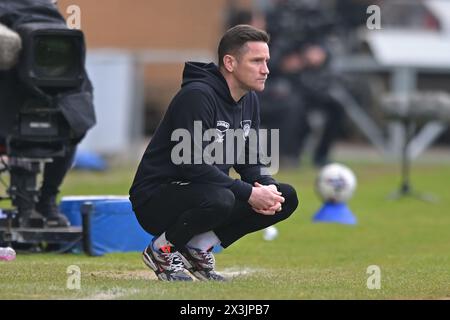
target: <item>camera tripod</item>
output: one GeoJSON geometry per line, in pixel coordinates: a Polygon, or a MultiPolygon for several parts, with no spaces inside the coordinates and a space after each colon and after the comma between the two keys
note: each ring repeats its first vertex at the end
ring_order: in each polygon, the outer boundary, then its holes
{"type": "Polygon", "coordinates": [[[85,247],[89,238],[89,224],[90,220],[89,213],[83,215],[83,226],[51,227],[47,225],[45,217],[39,214],[36,210],[36,205],[39,195],[39,191],[37,187],[37,178],[44,163],[52,159],[31,159],[10,157],[8,165],[2,157],[1,161],[0,174],[5,173],[9,173],[10,177],[10,185],[3,184],[8,187],[7,192],[8,196],[0,198],[0,200],[10,200],[12,204],[12,208],[6,209],[1,209],[0,222],[0,244],[6,244],[13,247],[19,244],[28,244],[36,246],[44,243],[62,245],[67,248],[82,241],[85,247]]]}
{"type": "Polygon", "coordinates": [[[408,119],[404,119],[402,123],[405,130],[405,138],[402,146],[401,157],[401,184],[399,189],[395,192],[388,196],[390,200],[395,200],[399,199],[403,197],[412,197],[426,202],[435,203],[437,202],[437,198],[433,195],[430,194],[420,193],[414,190],[411,185],[410,175],[411,169],[411,160],[408,154],[408,144],[412,137],[415,129],[415,125],[412,120],[408,119]]]}

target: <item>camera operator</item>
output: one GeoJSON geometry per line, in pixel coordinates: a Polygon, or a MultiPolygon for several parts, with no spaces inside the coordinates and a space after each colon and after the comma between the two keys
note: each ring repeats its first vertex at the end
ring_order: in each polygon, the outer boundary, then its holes
{"type": "MultiPolygon", "coordinates": [[[[82,76],[79,84],[68,86],[58,84],[52,87],[48,83],[45,87],[31,82],[26,83],[19,74],[23,56],[24,39],[18,37],[19,31],[22,26],[35,24],[34,28],[38,31],[41,24],[56,29],[67,29],[63,16],[59,13],[54,1],[48,0],[1,0],[0,5],[0,70],[0,154],[4,150],[11,159],[22,155],[9,155],[10,150],[5,147],[11,139],[12,133],[18,126],[19,111],[31,106],[50,106],[58,111],[53,111],[47,118],[55,119],[56,127],[54,136],[49,135],[48,141],[41,137],[34,142],[33,137],[25,143],[26,158],[51,158],[45,164],[42,182],[42,186],[37,194],[38,198],[26,195],[29,182],[21,182],[20,177],[28,175],[36,175],[38,171],[30,172],[27,166],[11,165],[11,184],[18,182],[18,189],[22,188],[21,194],[17,192],[25,201],[19,201],[20,205],[18,209],[25,226],[28,226],[28,219],[45,217],[46,225],[50,227],[68,226],[69,222],[66,217],[59,212],[56,200],[59,189],[65,176],[72,165],[77,145],[82,139],[86,133],[95,123],[95,115],[93,107],[93,89],[88,77],[84,68],[84,38],[80,43],[80,53],[83,57],[80,67],[82,76]],[[57,152],[44,154],[41,150],[46,150],[56,142],[63,147],[57,152]],[[40,148],[43,140],[46,149],[40,148]],[[18,52],[22,45],[22,53],[18,56],[18,52]]],[[[48,69],[59,61],[49,61],[59,57],[48,46],[48,55],[44,54],[40,58],[48,69]]],[[[54,47],[57,54],[62,45],[57,43],[54,47]]],[[[78,54],[67,51],[69,56],[78,54]]],[[[58,37],[50,41],[58,41],[58,37]]]]}
{"type": "Polygon", "coordinates": [[[321,7],[319,1],[294,0],[278,0],[267,14],[267,29],[271,37],[271,61],[270,66],[271,74],[267,83],[267,87],[261,110],[261,123],[267,127],[280,129],[280,165],[294,167],[298,166],[303,145],[311,129],[309,123],[308,114],[314,110],[319,110],[325,117],[325,124],[323,133],[313,155],[313,164],[319,167],[327,162],[330,147],[336,136],[343,113],[342,109],[327,93],[333,79],[328,67],[331,57],[331,53],[326,44],[326,38],[330,33],[334,24],[333,18],[327,15],[321,7]]]}

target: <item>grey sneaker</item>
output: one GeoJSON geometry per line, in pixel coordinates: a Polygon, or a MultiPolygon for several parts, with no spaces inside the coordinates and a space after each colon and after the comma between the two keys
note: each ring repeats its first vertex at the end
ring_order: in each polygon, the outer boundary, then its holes
{"type": "Polygon", "coordinates": [[[171,246],[166,246],[156,251],[153,247],[153,242],[143,251],[143,260],[146,265],[154,271],[156,275],[160,280],[167,281],[192,281],[193,279],[187,274],[185,269],[181,258],[179,253],[171,246]]]}
{"type": "Polygon", "coordinates": [[[219,274],[214,270],[215,266],[215,259],[212,253],[212,248],[206,251],[202,251],[202,250],[186,247],[180,252],[184,263],[184,264],[191,274],[192,274],[198,279],[204,281],[212,280],[215,281],[227,281],[223,276],[219,274]]]}

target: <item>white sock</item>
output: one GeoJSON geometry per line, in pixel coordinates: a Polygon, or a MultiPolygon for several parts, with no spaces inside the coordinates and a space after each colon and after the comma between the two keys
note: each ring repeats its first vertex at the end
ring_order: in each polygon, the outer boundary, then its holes
{"type": "Polygon", "coordinates": [[[220,244],[221,242],[220,240],[213,231],[210,231],[194,236],[187,244],[188,247],[198,249],[204,251],[205,251],[216,245],[220,244]]]}
{"type": "Polygon", "coordinates": [[[173,246],[173,244],[166,239],[165,232],[164,233],[160,235],[157,239],[155,239],[153,243],[153,247],[156,249],[160,249],[161,247],[168,246],[173,246]]]}

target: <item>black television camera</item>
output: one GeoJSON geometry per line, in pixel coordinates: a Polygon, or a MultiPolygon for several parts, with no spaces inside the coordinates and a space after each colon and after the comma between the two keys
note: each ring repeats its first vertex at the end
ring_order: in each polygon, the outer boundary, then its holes
{"type": "Polygon", "coordinates": [[[61,96],[70,91],[80,87],[84,79],[84,69],[85,51],[83,35],[81,31],[67,29],[64,25],[45,23],[29,23],[18,26],[17,31],[22,40],[22,51],[16,69],[20,90],[23,94],[18,110],[12,129],[6,140],[8,155],[13,157],[46,158],[63,155],[67,142],[75,136],[64,115],[64,110],[61,109],[61,96]]]}
{"type": "Polygon", "coordinates": [[[0,220],[0,242],[52,242],[69,241],[79,237],[82,233],[81,228],[49,229],[44,218],[36,212],[36,205],[39,197],[38,176],[45,164],[52,161],[57,157],[64,157],[69,147],[77,143],[88,129],[95,123],[91,92],[87,92],[83,87],[90,84],[85,72],[85,48],[84,37],[81,31],[68,29],[63,22],[33,22],[20,24],[11,31],[20,36],[21,48],[13,67],[5,71],[0,71],[0,173],[9,173],[10,179],[6,197],[0,199],[10,199],[14,209],[2,210],[7,217],[0,220]]]}

